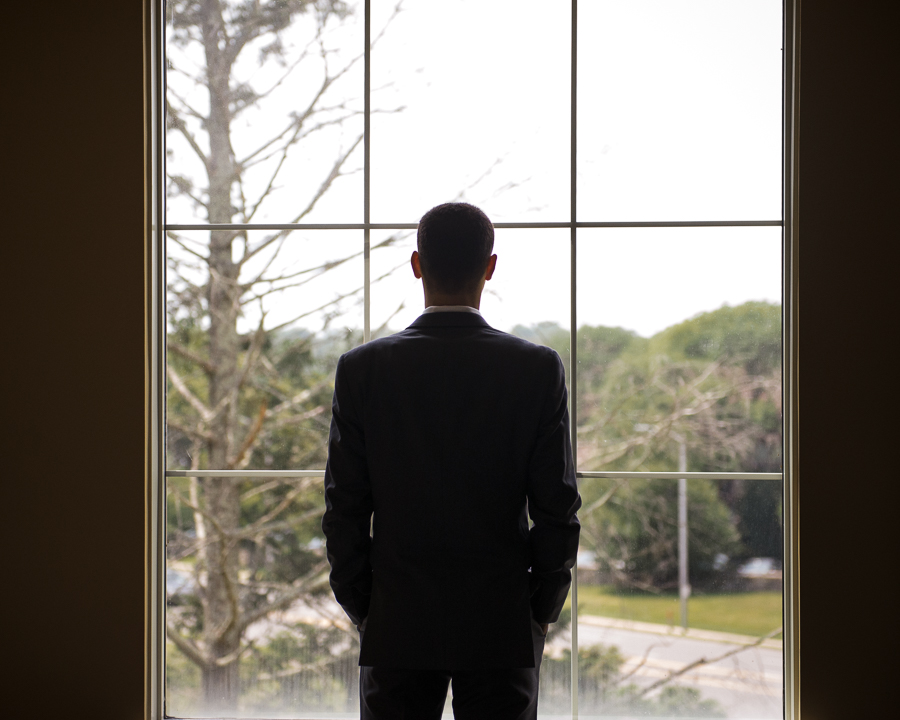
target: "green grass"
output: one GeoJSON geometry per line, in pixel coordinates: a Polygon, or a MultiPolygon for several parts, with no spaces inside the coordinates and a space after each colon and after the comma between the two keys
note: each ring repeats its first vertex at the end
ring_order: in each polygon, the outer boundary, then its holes
{"type": "MultiPolygon", "coordinates": [[[[782,598],[779,592],[750,592],[740,593],[697,595],[690,598],[688,602],[689,627],[755,636],[765,635],[782,624],[782,598]]],[[[661,595],[622,593],[606,586],[578,585],[579,613],[668,625],[680,625],[680,605],[677,595],[671,594],[661,595]]]]}

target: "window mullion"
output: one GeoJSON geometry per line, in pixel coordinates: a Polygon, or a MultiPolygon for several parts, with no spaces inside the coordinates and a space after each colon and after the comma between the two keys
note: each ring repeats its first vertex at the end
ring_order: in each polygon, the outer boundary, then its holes
{"type": "Polygon", "coordinates": [[[371,334],[370,319],[371,295],[370,264],[370,127],[371,105],[370,101],[371,87],[371,0],[365,0],[364,19],[364,166],[364,197],[363,202],[364,232],[364,323],[363,342],[369,342],[371,334]]]}
{"type": "MultiPolygon", "coordinates": [[[[570,427],[573,462],[577,467],[577,304],[576,300],[577,254],[576,202],[577,196],[577,0],[572,0],[571,10],[570,107],[570,356],[569,379],[570,427]]],[[[578,578],[577,559],[572,571],[573,575],[571,590],[571,708],[573,720],[578,719],[578,669],[579,655],[578,632],[578,578]]]]}

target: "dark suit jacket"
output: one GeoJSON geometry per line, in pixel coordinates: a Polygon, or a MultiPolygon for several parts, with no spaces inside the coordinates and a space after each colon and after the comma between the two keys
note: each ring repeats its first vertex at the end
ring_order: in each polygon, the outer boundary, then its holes
{"type": "Polygon", "coordinates": [[[326,512],[323,520],[334,595],[356,625],[367,619],[360,655],[360,665],[401,668],[458,669],[534,667],[531,619],[543,624],[557,619],[569,589],[580,529],[576,514],[580,504],[571,449],[564,368],[556,352],[491,328],[480,315],[460,312],[423,314],[406,330],[344,353],[337,366],[325,487],[326,512]]]}

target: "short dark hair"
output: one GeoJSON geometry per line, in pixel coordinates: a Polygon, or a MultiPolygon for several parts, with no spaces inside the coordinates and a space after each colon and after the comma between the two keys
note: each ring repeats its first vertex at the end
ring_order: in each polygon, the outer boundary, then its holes
{"type": "Polygon", "coordinates": [[[425,213],[418,224],[417,237],[417,246],[422,274],[428,284],[439,292],[452,293],[474,289],[483,275],[492,252],[494,240],[494,229],[492,223],[482,210],[468,203],[457,202],[438,205],[425,213]]]}

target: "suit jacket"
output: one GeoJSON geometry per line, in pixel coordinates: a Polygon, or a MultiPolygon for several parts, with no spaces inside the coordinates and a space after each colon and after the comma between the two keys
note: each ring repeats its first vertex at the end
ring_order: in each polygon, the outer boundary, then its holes
{"type": "Polygon", "coordinates": [[[571,449],[564,368],[556,352],[491,328],[479,314],[460,312],[423,314],[403,332],[362,345],[342,355],[337,365],[325,484],[326,510],[323,521],[333,594],[355,624],[367,620],[360,653],[360,665],[401,668],[470,669],[534,667],[531,618],[540,623],[556,621],[568,592],[581,529],[575,512],[581,506],[571,449]]]}

